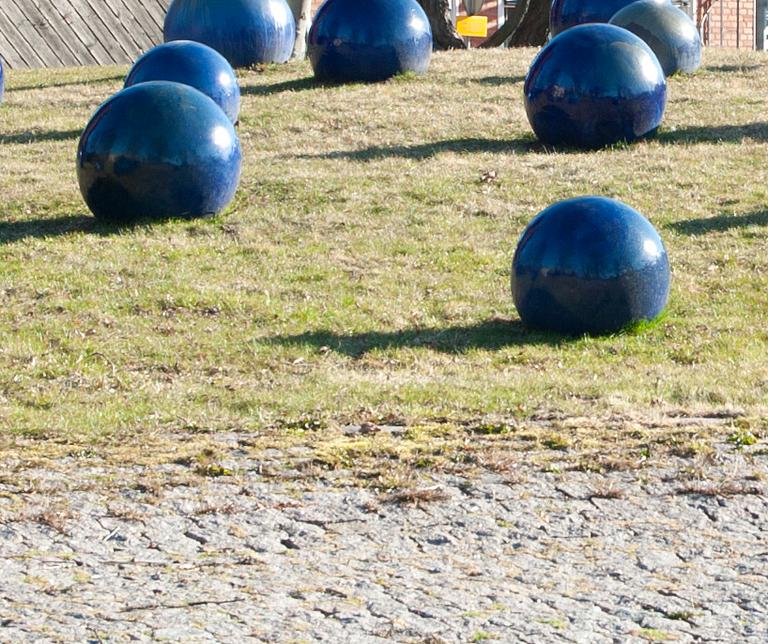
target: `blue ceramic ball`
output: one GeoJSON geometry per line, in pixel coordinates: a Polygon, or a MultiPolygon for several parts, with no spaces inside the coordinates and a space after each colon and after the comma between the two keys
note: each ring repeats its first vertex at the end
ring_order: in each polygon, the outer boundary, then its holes
{"type": "Polygon", "coordinates": [[[700,66],[702,42],[696,26],[686,13],[669,2],[660,2],[656,0],[638,0],[617,12],[611,19],[610,23],[628,30],[643,39],[655,53],[664,71],[665,75],[669,76],[677,72],[691,73],[700,66]]]}
{"type": "MultiPolygon", "coordinates": [[[[550,33],[553,37],[574,26],[587,23],[607,23],[616,12],[633,2],[635,0],[553,0],[550,11],[550,33]]],[[[667,2],[670,0],[662,0],[667,2]]]]}
{"type": "Polygon", "coordinates": [[[540,52],[531,65],[524,84],[525,109],[532,127],[539,140],[546,144],[592,148],[601,147],[622,141],[632,141],[653,133],[661,123],[666,105],[667,87],[663,71],[654,53],[639,37],[619,27],[606,24],[588,24],[571,28],[551,40],[540,52]]]}
{"type": "Polygon", "coordinates": [[[124,89],[113,96],[98,108],[82,134],[77,153],[77,172],[80,189],[89,208],[98,219],[119,224],[127,224],[141,218],[199,217],[218,213],[231,201],[238,185],[241,165],[241,149],[232,122],[212,99],[188,85],[166,81],[150,81],[124,89]]]}
{"type": "Polygon", "coordinates": [[[296,26],[292,11],[285,0],[172,0],[164,24],[164,38],[166,42],[176,40],[191,40],[203,43],[215,49],[227,59],[233,67],[244,67],[261,63],[282,63],[288,60],[294,48],[296,26]]]}
{"type": "Polygon", "coordinates": [[[635,323],[656,318],[665,308],[669,295],[670,273],[667,252],[656,230],[640,213],[619,201],[602,197],[588,196],[562,201],[542,211],[531,221],[522,234],[513,259],[512,278],[513,299],[523,323],[529,327],[569,334],[599,334],[615,332],[635,323]]]}
{"type": "Polygon", "coordinates": [[[226,59],[213,49],[204,44],[192,41],[175,41],[155,46],[137,59],[125,80],[125,87],[148,81],[161,80],[178,82],[194,87],[214,100],[224,111],[233,123],[237,122],[240,102],[240,92],[237,79],[231,66],[226,59]]]}
{"type": "Polygon", "coordinates": [[[403,72],[426,73],[432,52],[432,34],[428,18],[416,0],[327,0],[317,12],[308,36],[307,50],[316,78],[321,81],[340,82],[380,82],[403,72]]]}

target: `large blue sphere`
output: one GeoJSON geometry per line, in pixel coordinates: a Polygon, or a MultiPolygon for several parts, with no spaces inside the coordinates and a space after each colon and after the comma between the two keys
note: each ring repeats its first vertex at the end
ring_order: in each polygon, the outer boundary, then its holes
{"type": "Polygon", "coordinates": [[[190,86],[168,81],[150,81],[124,89],[113,96],[98,108],[82,134],[77,152],[77,170],[80,189],[89,208],[98,219],[123,224],[142,218],[196,217],[218,213],[232,200],[238,184],[241,164],[241,148],[232,123],[214,101],[190,86]]]}
{"type": "Polygon", "coordinates": [[[662,241],[653,226],[637,211],[616,200],[600,197],[581,197],[557,203],[538,214],[530,223],[522,234],[513,259],[512,280],[513,299],[523,323],[530,327],[570,334],[614,332],[635,323],[656,318],[664,309],[668,299],[670,279],[668,256],[662,241]]]}
{"type": "Polygon", "coordinates": [[[240,102],[240,92],[237,79],[231,66],[221,54],[204,44],[192,41],[174,41],[151,48],[135,62],[125,81],[125,87],[148,81],[161,80],[174,81],[194,87],[214,100],[224,111],[233,123],[237,121],[240,102]]]}
{"type": "Polygon", "coordinates": [[[574,27],[557,36],[541,50],[531,66],[524,84],[525,108],[532,127],[537,137],[546,144],[596,148],[622,141],[632,141],[654,132],[661,122],[666,104],[667,88],[664,73],[654,53],[640,38],[621,28],[606,24],[590,24],[574,27]]]}
{"type": "Polygon", "coordinates": [[[3,63],[1,57],[0,60],[0,102],[2,102],[4,93],[4,68],[3,63]]]}
{"type": "Polygon", "coordinates": [[[550,34],[554,36],[574,26],[587,23],[607,23],[616,12],[628,5],[635,0],[553,0],[550,12],[550,34]]]}
{"type": "Polygon", "coordinates": [[[656,0],[639,0],[618,11],[611,19],[610,23],[626,29],[634,33],[644,40],[655,53],[666,75],[669,76],[679,71],[689,73],[694,71],[700,66],[702,43],[697,29],[694,23],[686,13],[669,2],[660,2],[656,0]]]}
{"type": "Polygon", "coordinates": [[[233,67],[244,67],[261,63],[282,63],[288,60],[294,48],[296,26],[293,14],[285,0],[173,0],[168,10],[164,24],[164,41],[192,40],[204,43],[215,49],[225,57],[233,67]]]}
{"type": "Polygon", "coordinates": [[[416,0],[326,0],[317,13],[308,35],[308,54],[317,80],[335,82],[380,81],[405,72],[425,73],[429,65],[432,49],[432,34],[428,18],[416,0]]]}

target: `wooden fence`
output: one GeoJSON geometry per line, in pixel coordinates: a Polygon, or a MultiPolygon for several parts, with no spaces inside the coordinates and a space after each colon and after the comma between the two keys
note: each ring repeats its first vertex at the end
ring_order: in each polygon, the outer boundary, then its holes
{"type": "Polygon", "coordinates": [[[162,27],[169,0],[0,0],[0,56],[10,68],[124,64],[132,62],[139,54],[162,41],[162,27]]]}

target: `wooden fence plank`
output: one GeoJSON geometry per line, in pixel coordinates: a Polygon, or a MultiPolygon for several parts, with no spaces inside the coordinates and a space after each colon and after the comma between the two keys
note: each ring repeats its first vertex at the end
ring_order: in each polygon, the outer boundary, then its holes
{"type": "Polygon", "coordinates": [[[14,20],[7,15],[5,5],[0,4],[0,29],[6,36],[11,46],[11,51],[0,53],[10,66],[14,55],[17,59],[22,61],[22,66],[38,67],[46,65],[23,35],[17,28],[14,20]]]}
{"type": "Polygon", "coordinates": [[[55,4],[56,0],[36,0],[37,7],[41,14],[60,38],[71,55],[71,59],[62,53],[62,59],[67,65],[90,64],[99,64],[100,60],[94,55],[92,48],[96,43],[95,39],[90,39],[88,44],[84,43],[76,28],[60,13],[55,4]]]}
{"type": "Polygon", "coordinates": [[[73,65],[114,64],[129,64],[142,53],[162,41],[162,26],[170,0],[0,0],[0,55],[9,68],[73,65]]]}
{"type": "MultiPolygon", "coordinates": [[[[77,64],[77,60],[65,42],[54,28],[50,21],[41,12],[33,0],[6,0],[9,8],[15,4],[18,14],[32,32],[27,38],[30,43],[50,66],[65,66],[77,64]],[[51,55],[43,54],[49,50],[51,55]]],[[[18,29],[21,23],[17,22],[18,29]]]]}

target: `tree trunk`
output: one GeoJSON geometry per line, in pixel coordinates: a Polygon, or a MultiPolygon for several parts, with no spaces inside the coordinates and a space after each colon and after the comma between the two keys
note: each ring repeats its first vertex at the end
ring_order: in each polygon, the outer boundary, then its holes
{"type": "Polygon", "coordinates": [[[300,60],[306,58],[306,40],[307,34],[311,25],[311,14],[312,0],[288,0],[288,3],[294,15],[296,26],[296,38],[292,58],[300,60]]]}
{"type": "Polygon", "coordinates": [[[432,32],[434,48],[439,50],[452,49],[461,49],[466,48],[466,44],[457,33],[451,17],[451,9],[449,0],[417,0],[428,16],[432,32]]]}
{"type": "Polygon", "coordinates": [[[507,22],[496,32],[479,46],[485,48],[502,46],[505,42],[510,46],[540,46],[546,43],[549,26],[550,0],[523,0],[525,4],[517,20],[513,19],[507,22]]]}

